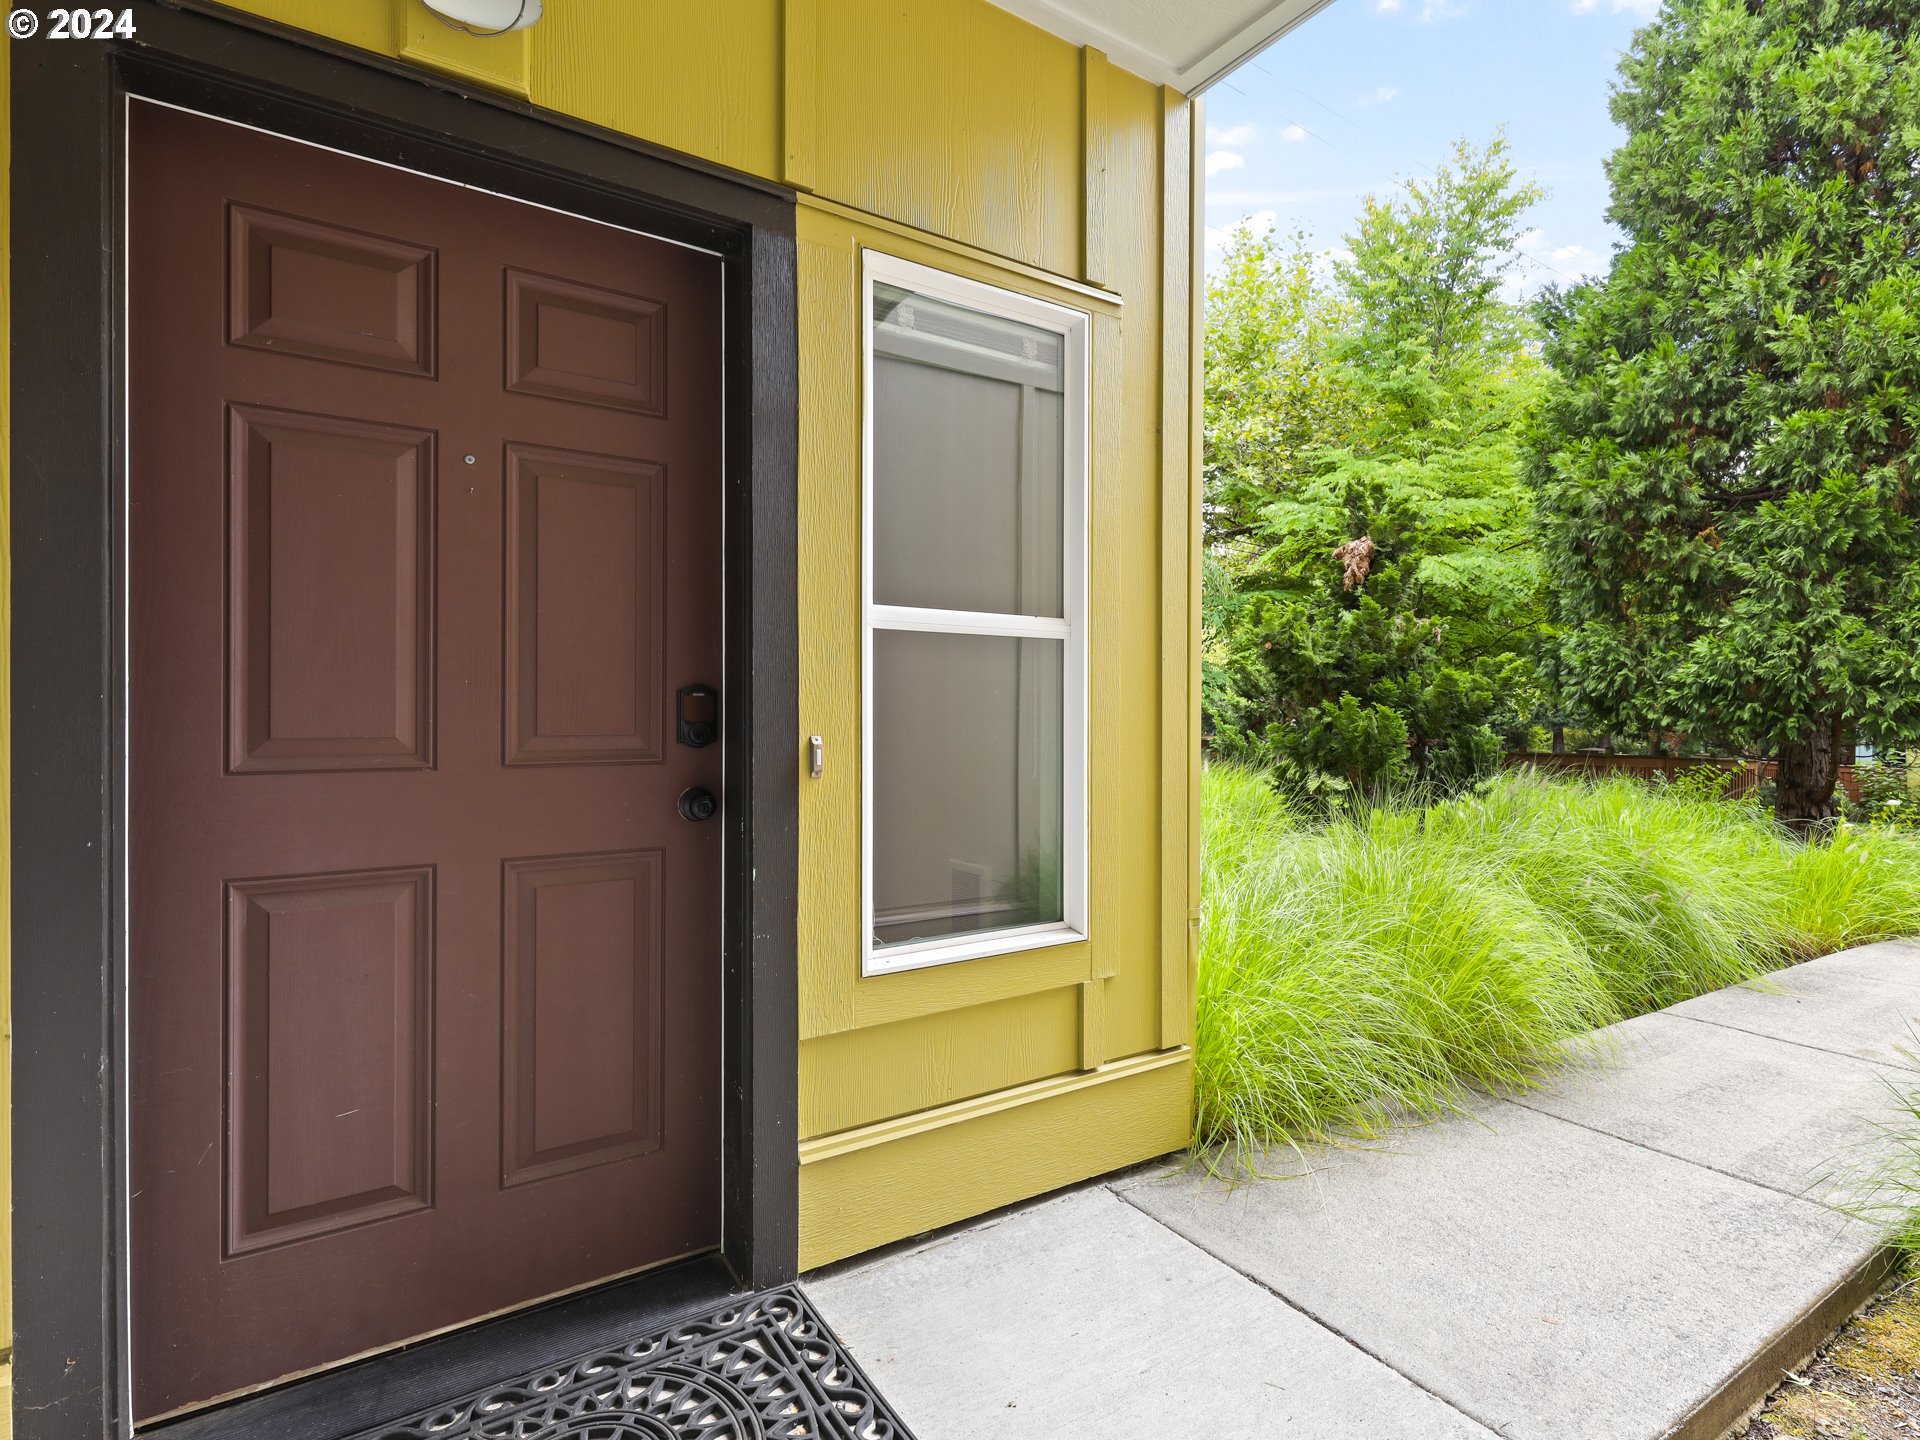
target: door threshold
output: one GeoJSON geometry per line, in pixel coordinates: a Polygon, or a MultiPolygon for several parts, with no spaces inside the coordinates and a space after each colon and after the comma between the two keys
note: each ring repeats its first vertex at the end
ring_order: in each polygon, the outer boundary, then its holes
{"type": "Polygon", "coordinates": [[[746,1293],[716,1255],[677,1263],[357,1361],[201,1412],[138,1430],[156,1440],[341,1440],[521,1374],[543,1368],[603,1345],[612,1345],[707,1310],[746,1293]]]}

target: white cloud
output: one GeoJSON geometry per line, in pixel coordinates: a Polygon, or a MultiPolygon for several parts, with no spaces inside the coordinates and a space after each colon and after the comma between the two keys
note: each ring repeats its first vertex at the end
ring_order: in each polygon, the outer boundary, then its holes
{"type": "Polygon", "coordinates": [[[1520,259],[1520,266],[1508,276],[1504,292],[1511,301],[1535,294],[1543,285],[1587,278],[1606,273],[1608,261],[1577,241],[1555,245],[1543,230],[1534,228],[1517,237],[1514,252],[1520,259]]]}
{"type": "Polygon", "coordinates": [[[1297,143],[1306,139],[1308,133],[1305,128],[1297,124],[1290,124],[1282,132],[1282,139],[1290,143],[1297,143]]]}
{"type": "Polygon", "coordinates": [[[1614,14],[1625,13],[1651,20],[1659,10],[1660,0],[1572,0],[1571,9],[1574,14],[1587,14],[1601,11],[1603,4],[1614,14]]]}
{"type": "Polygon", "coordinates": [[[1210,125],[1206,126],[1206,139],[1209,146],[1232,147],[1245,146],[1255,138],[1257,132],[1254,124],[1247,123],[1226,127],[1210,125]]]}
{"type": "Polygon", "coordinates": [[[1402,8],[1402,0],[1376,0],[1376,11],[1383,14],[1397,12],[1402,8]]]}
{"type": "Polygon", "coordinates": [[[1373,92],[1359,96],[1354,102],[1355,108],[1367,108],[1392,102],[1399,93],[1396,87],[1383,85],[1376,88],[1373,92]]]}
{"type": "Polygon", "coordinates": [[[1205,171],[1207,176],[1211,177],[1221,172],[1244,168],[1245,160],[1243,156],[1232,151],[1221,150],[1208,153],[1205,158],[1205,171]]]}

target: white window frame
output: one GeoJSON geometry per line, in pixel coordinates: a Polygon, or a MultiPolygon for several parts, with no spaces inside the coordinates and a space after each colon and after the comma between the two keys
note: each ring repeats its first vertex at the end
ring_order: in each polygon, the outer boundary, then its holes
{"type": "Polygon", "coordinates": [[[1090,393],[1088,384],[1091,314],[867,248],[862,251],[861,322],[862,371],[861,700],[862,734],[861,947],[863,976],[882,975],[1086,941],[1087,929],[1087,707],[1090,393]],[[1063,405],[1062,614],[1059,618],[879,605],[873,597],[874,475],[874,287],[887,282],[934,298],[1057,333],[1063,338],[1063,405]],[[873,636],[876,629],[1062,640],[1063,644],[1062,920],[875,949],[873,874],[873,636]]]}

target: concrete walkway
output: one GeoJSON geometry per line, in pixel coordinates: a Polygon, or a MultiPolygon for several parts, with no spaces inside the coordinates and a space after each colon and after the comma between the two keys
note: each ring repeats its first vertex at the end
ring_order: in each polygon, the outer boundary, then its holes
{"type": "Polygon", "coordinates": [[[1603,1031],[1603,1058],[1573,1065],[1554,1087],[1513,1100],[1481,1100],[1468,1118],[1397,1131],[1376,1146],[1275,1153],[1266,1167],[1282,1178],[1234,1186],[1153,1166],[810,1277],[811,1297],[922,1440],[1229,1440],[1305,1436],[1318,1440],[1648,1440],[1720,1436],[1877,1285],[1885,1268],[1872,1229],[1833,1210],[1875,1160],[1875,1121],[1894,1118],[1895,1091],[1919,1090],[1920,945],[1880,944],[1826,958],[1603,1031]]]}

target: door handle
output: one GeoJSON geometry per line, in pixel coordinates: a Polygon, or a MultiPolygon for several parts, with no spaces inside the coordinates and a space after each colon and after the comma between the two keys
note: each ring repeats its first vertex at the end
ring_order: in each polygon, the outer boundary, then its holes
{"type": "Polygon", "coordinates": [[[682,792],[678,799],[678,808],[681,815],[689,821],[700,822],[710,820],[718,811],[718,800],[710,790],[704,787],[692,787],[682,792]]]}

